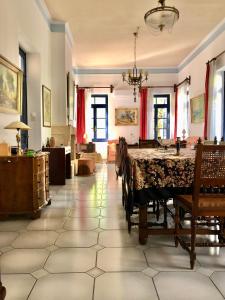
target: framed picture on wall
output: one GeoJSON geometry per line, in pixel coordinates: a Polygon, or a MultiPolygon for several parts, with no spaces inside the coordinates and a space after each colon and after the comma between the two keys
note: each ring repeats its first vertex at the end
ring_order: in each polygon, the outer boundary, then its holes
{"type": "Polygon", "coordinates": [[[42,85],[42,99],[43,117],[43,126],[46,127],[51,127],[51,90],[46,87],[47,86],[42,85]]]}
{"type": "Polygon", "coordinates": [[[205,106],[205,100],[204,102],[205,96],[205,94],[202,94],[200,95],[190,99],[191,113],[191,123],[200,123],[204,122],[205,109],[204,104],[205,106]]]}
{"type": "Polygon", "coordinates": [[[74,82],[72,76],[73,75],[69,72],[68,71],[67,78],[67,112],[68,124],[71,121],[73,121],[75,117],[74,110],[75,110],[74,103],[74,82]]]}
{"type": "Polygon", "coordinates": [[[15,113],[19,114],[21,113],[22,97],[22,82],[23,80],[22,71],[2,56],[0,54],[0,112],[7,113],[15,113]]]}
{"type": "Polygon", "coordinates": [[[119,126],[134,125],[138,125],[138,108],[116,108],[115,111],[115,125],[119,126]]]}

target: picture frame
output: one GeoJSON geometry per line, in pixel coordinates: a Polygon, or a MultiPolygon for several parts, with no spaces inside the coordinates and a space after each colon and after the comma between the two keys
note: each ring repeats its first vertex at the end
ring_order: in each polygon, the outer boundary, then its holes
{"type": "Polygon", "coordinates": [[[42,102],[43,120],[43,127],[51,127],[51,90],[44,85],[42,85],[42,102]]]}
{"type": "Polygon", "coordinates": [[[205,110],[205,94],[200,94],[202,95],[199,95],[190,99],[191,115],[191,123],[202,123],[204,122],[205,110]]]}
{"type": "Polygon", "coordinates": [[[74,97],[74,82],[70,71],[69,73],[68,71],[67,76],[67,113],[68,123],[70,123],[70,121],[73,121],[75,116],[74,97]]]}
{"type": "Polygon", "coordinates": [[[129,126],[138,125],[138,108],[116,108],[115,111],[115,125],[118,126],[129,126]]]}
{"type": "Polygon", "coordinates": [[[5,113],[20,114],[22,109],[22,91],[23,77],[23,73],[18,67],[13,64],[8,60],[2,56],[0,54],[0,112],[5,113]]]}

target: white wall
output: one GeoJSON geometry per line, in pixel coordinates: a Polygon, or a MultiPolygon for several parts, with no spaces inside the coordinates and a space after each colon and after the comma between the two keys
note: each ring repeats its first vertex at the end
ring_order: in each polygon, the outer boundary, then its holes
{"type": "MultiPolygon", "coordinates": [[[[29,133],[29,147],[39,150],[46,136],[50,136],[51,132],[49,128],[43,128],[41,120],[42,111],[41,98],[41,84],[48,86],[51,90],[51,48],[50,31],[47,24],[36,5],[35,1],[25,0],[16,1],[14,0],[1,0],[0,19],[0,53],[10,61],[18,66],[19,56],[19,45],[27,52],[28,66],[28,114],[29,125],[33,128],[29,133]],[[36,117],[31,123],[30,113],[35,111],[36,117]],[[33,78],[38,81],[33,82],[33,78]],[[39,55],[38,62],[37,64],[37,58],[39,55]]],[[[19,115],[5,114],[0,114],[0,139],[3,139],[11,144],[15,145],[15,133],[8,130],[4,130],[3,127],[12,121],[19,119],[19,115]]]]}
{"type": "MultiPolygon", "coordinates": [[[[225,49],[225,32],[222,32],[217,38],[193,60],[182,70],[179,73],[179,81],[182,81],[186,77],[190,75],[191,77],[190,94],[190,98],[197,96],[205,92],[205,83],[206,63],[225,49]]],[[[190,135],[195,136],[203,136],[203,131],[204,125],[203,123],[199,124],[194,124],[190,122],[190,135]]],[[[220,67],[225,66],[225,58],[223,55],[217,62],[220,67]]]]}

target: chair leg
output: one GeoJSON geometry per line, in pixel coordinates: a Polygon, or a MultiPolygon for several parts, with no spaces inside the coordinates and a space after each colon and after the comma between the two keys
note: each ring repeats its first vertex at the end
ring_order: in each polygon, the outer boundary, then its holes
{"type": "Polygon", "coordinates": [[[179,213],[180,212],[179,208],[177,204],[175,204],[175,234],[174,238],[175,242],[175,247],[178,247],[178,242],[179,228],[179,224],[180,220],[179,213]]]}
{"type": "Polygon", "coordinates": [[[160,213],[160,209],[159,200],[156,200],[156,217],[157,221],[159,221],[160,213]]]}
{"type": "Polygon", "coordinates": [[[163,201],[164,216],[164,221],[163,222],[164,228],[168,228],[167,217],[167,201],[165,198],[163,201]]]}
{"type": "Polygon", "coordinates": [[[190,263],[191,269],[195,269],[194,268],[196,257],[195,249],[196,233],[196,218],[193,216],[192,215],[191,222],[191,241],[190,258],[190,263]]]}
{"type": "Polygon", "coordinates": [[[139,208],[139,241],[142,245],[146,244],[148,236],[148,232],[147,213],[147,205],[144,206],[139,208]]]}

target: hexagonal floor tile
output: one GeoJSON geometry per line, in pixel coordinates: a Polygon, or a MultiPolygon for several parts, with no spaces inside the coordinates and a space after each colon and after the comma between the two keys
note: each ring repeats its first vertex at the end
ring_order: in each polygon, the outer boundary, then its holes
{"type": "Polygon", "coordinates": [[[127,231],[128,230],[106,230],[108,231],[104,231],[99,234],[99,244],[100,244],[106,247],[127,247],[136,246],[138,243],[138,238],[137,233],[133,233],[133,231],[130,235],[127,231]]]}
{"type": "Polygon", "coordinates": [[[85,274],[52,274],[42,278],[38,280],[33,289],[29,298],[29,300],[38,300],[42,299],[55,300],[60,300],[64,299],[69,300],[88,300],[92,299],[93,285],[94,279],[89,276],[85,274]]]}
{"type": "Polygon", "coordinates": [[[100,221],[96,218],[70,218],[65,222],[64,227],[64,229],[69,230],[92,230],[98,228],[99,222],[100,221]]]}
{"type": "Polygon", "coordinates": [[[9,300],[22,300],[27,299],[28,296],[35,283],[35,279],[30,275],[26,274],[3,274],[2,273],[1,278],[3,284],[6,288],[6,299],[9,300]]]}
{"type": "Polygon", "coordinates": [[[31,273],[42,268],[49,254],[49,252],[43,249],[17,249],[10,251],[3,254],[0,258],[0,264],[1,272],[4,273],[31,273]]]}
{"type": "Polygon", "coordinates": [[[98,234],[97,232],[91,231],[66,231],[68,232],[61,233],[56,242],[56,245],[60,247],[89,247],[93,245],[97,244],[98,234]]]}
{"type": "Polygon", "coordinates": [[[77,218],[85,218],[83,217],[87,218],[87,217],[89,218],[94,217],[92,218],[99,216],[100,214],[100,209],[96,208],[80,207],[79,208],[73,209],[71,211],[69,215],[70,217],[77,218]]]}
{"type": "Polygon", "coordinates": [[[211,277],[211,279],[219,290],[225,299],[225,283],[224,285],[225,279],[225,272],[214,272],[211,277]]]}
{"type": "Polygon", "coordinates": [[[45,265],[45,269],[51,273],[56,273],[77,272],[85,272],[95,267],[96,253],[95,249],[89,248],[62,248],[52,252],[47,261],[45,265]]]}
{"type": "Polygon", "coordinates": [[[56,232],[50,231],[29,231],[20,235],[12,244],[14,248],[45,248],[51,245],[53,245],[58,235],[56,232]]]}
{"type": "Polygon", "coordinates": [[[145,257],[142,251],[138,249],[134,248],[103,248],[105,249],[99,251],[98,254],[97,263],[97,267],[105,271],[141,271],[147,268],[147,265],[145,257]]]}
{"type": "Polygon", "coordinates": [[[0,232],[0,248],[6,247],[11,245],[11,243],[15,240],[18,235],[18,233],[14,232],[0,232]]]}
{"type": "Polygon", "coordinates": [[[65,221],[64,219],[58,218],[41,218],[31,221],[30,223],[27,227],[28,230],[54,230],[61,229],[65,221]]]}
{"type": "MultiPolygon", "coordinates": [[[[191,271],[190,266],[190,261],[189,254],[184,250],[179,247],[178,248],[174,247],[164,247],[154,248],[155,247],[144,250],[149,264],[151,268],[161,271],[173,271],[177,270],[178,271],[182,269],[187,271],[191,271]]],[[[198,264],[196,261],[195,268],[196,266],[197,268],[198,264]]]]}
{"type": "Polygon", "coordinates": [[[155,284],[160,300],[190,300],[188,299],[195,300],[222,300],[223,298],[217,289],[213,284],[209,278],[199,273],[195,272],[160,272],[154,279],[155,284]]]}
{"type": "Polygon", "coordinates": [[[121,273],[106,273],[96,278],[94,297],[95,300],[123,300],[127,299],[132,300],[157,300],[158,298],[153,283],[152,279],[139,272],[123,272],[121,273]]]}

